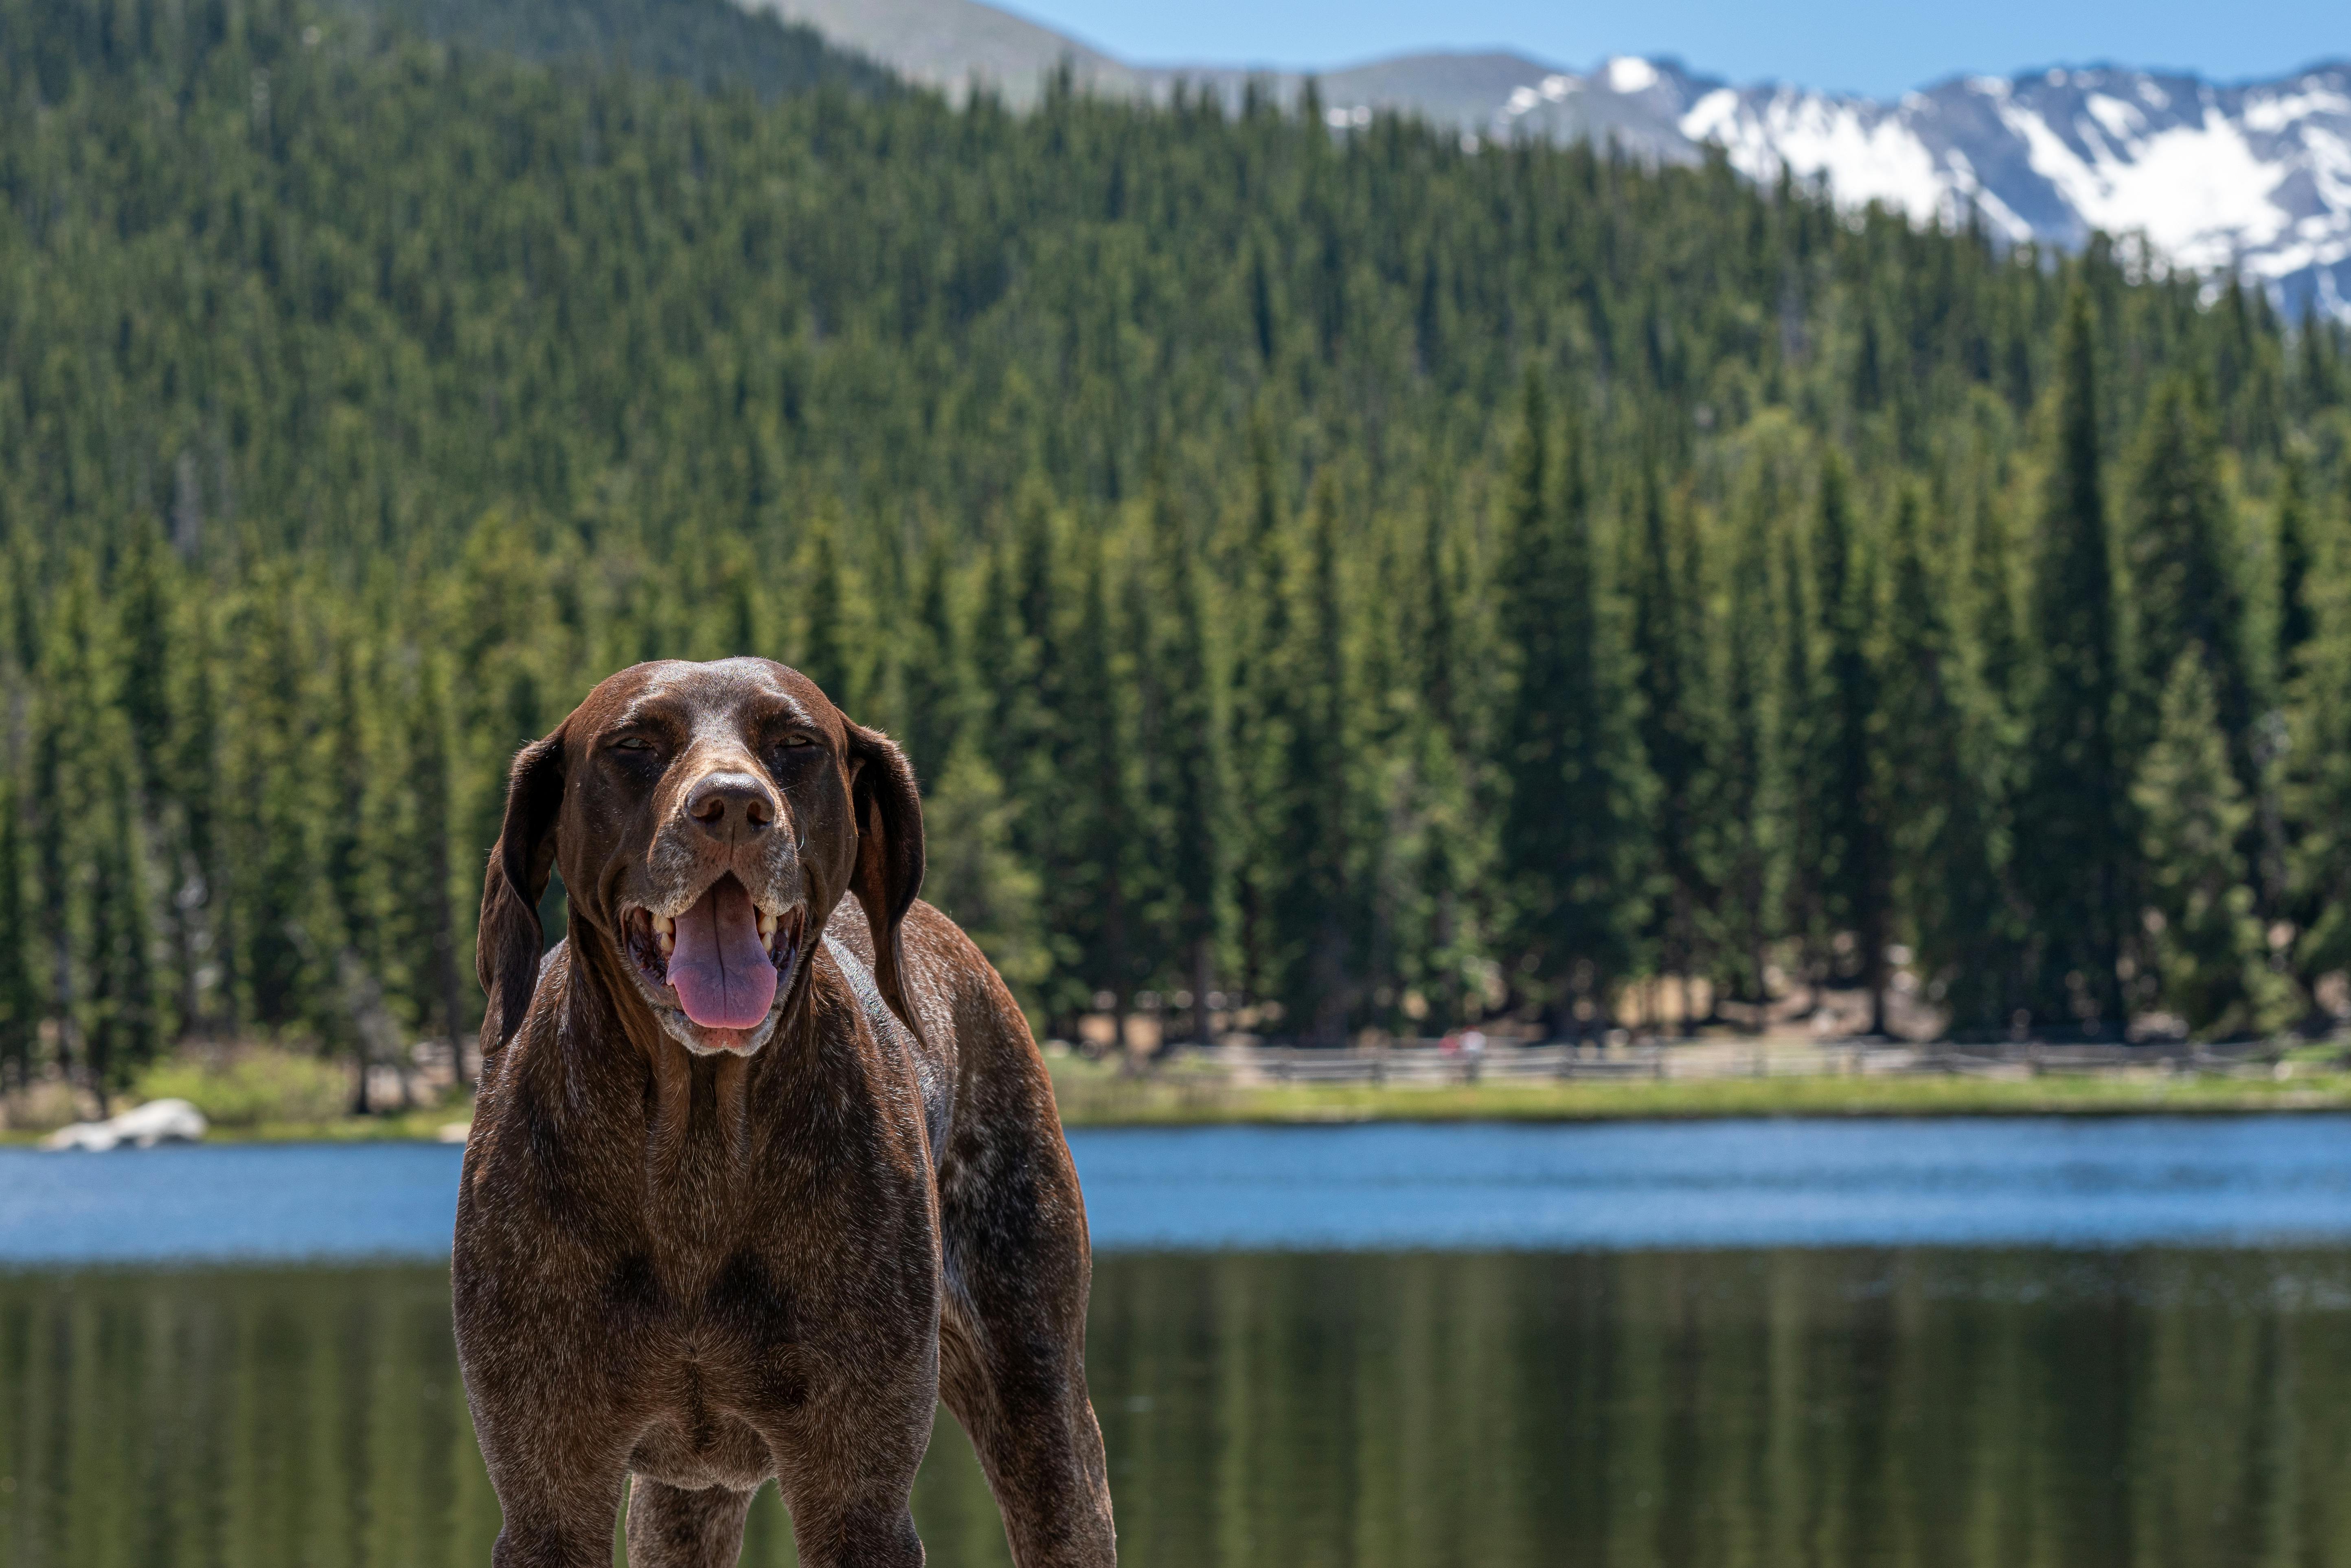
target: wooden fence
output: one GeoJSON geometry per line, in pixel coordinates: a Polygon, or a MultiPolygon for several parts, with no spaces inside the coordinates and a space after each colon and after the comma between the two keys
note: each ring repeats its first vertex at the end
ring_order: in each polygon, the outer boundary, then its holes
{"type": "Polygon", "coordinates": [[[1175,1049],[1162,1065],[1241,1086],[1280,1083],[1371,1083],[1403,1087],[1553,1080],[1708,1079],[1842,1075],[1935,1075],[2022,1079],[2048,1075],[2196,1072],[2247,1076],[2269,1074],[2278,1049],[2262,1041],[2220,1047],[2170,1043],[2139,1045],[1949,1044],[1920,1045],[1859,1040],[1791,1041],[1692,1040],[1662,1044],[1490,1043],[1475,1051],[1422,1040],[1357,1049],[1322,1049],[1234,1043],[1175,1049]]]}

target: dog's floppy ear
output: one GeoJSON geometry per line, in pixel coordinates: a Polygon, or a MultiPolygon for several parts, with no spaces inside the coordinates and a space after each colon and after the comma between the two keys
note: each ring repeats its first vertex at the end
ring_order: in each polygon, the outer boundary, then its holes
{"type": "Polygon", "coordinates": [[[882,733],[847,724],[852,809],[859,842],[852,888],[870,921],[875,960],[875,977],[884,998],[911,1030],[921,1033],[904,990],[901,925],[919,891],[926,863],[921,803],[913,770],[901,749],[882,733]]]}
{"type": "Polygon", "coordinates": [[[476,972],[487,1000],[482,1037],[485,1053],[506,1045],[518,1029],[534,992],[544,940],[537,904],[546,890],[557,847],[556,828],[565,786],[563,734],[562,729],[521,749],[512,768],[500,837],[488,861],[476,944],[476,972]]]}

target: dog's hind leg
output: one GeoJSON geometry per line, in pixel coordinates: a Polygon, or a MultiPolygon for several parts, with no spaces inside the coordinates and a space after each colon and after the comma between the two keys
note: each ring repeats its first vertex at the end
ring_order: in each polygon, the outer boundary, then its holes
{"type": "Polygon", "coordinates": [[[628,1568],[734,1568],[740,1556],[746,1521],[754,1493],[718,1487],[690,1491],[638,1475],[632,1479],[625,1521],[628,1568]]]}
{"type": "Polygon", "coordinates": [[[977,1161],[949,1179],[943,1211],[948,1284],[941,1336],[941,1395],[974,1444],[1003,1515],[1014,1561],[1021,1568],[1110,1568],[1115,1562],[1114,1534],[1102,1437],[1087,1392],[1082,1347],[1090,1263],[1075,1176],[1047,1103],[1045,1118],[993,1123],[977,1161]]]}

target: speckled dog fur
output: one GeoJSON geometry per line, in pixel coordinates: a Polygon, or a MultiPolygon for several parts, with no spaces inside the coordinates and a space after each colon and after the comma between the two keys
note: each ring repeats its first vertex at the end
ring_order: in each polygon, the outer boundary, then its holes
{"type": "Polygon", "coordinates": [[[637,665],[605,681],[556,731],[518,756],[484,894],[476,964],[488,998],[482,1083],[459,1201],[454,1265],[456,1333],[474,1417],[505,1518],[493,1559],[502,1568],[603,1568],[624,1490],[632,1568],[705,1568],[737,1562],[751,1492],[772,1475],[790,1509],[801,1563],[909,1565],[924,1560],[907,1502],[940,1397],[972,1437],[1022,1568],[1115,1562],[1106,1468],[1082,1365],[1090,1260],[1082,1203],[1043,1067],[1021,1015],[990,965],[948,918],[915,899],[924,862],[921,810],[910,768],[889,739],[849,722],[805,676],[764,660],[637,665]],[[680,908],[731,871],[768,915],[789,908],[806,933],[763,1030],[703,1039],[634,968],[623,923],[632,909],[680,908]],[[687,808],[720,778],[771,820],[723,835],[687,808]],[[553,866],[569,897],[567,941],[545,954],[537,910],[553,866]]]}

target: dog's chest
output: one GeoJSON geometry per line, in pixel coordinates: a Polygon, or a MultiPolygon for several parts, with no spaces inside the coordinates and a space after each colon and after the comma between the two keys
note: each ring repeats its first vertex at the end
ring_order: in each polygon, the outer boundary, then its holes
{"type": "Polygon", "coordinates": [[[643,1402],[648,1430],[680,1464],[697,1459],[716,1464],[735,1447],[742,1430],[775,1429],[792,1421],[809,1399],[810,1357],[823,1353],[811,1343],[810,1323],[829,1312],[821,1291],[763,1250],[747,1245],[714,1256],[656,1247],[616,1260],[604,1293],[615,1369],[643,1402]]]}
{"type": "Polygon", "coordinates": [[[818,1347],[852,1333],[872,1308],[889,1302],[918,1315],[932,1310],[925,1282],[935,1277],[935,1245],[920,1194],[900,1193],[865,1170],[746,1167],[714,1155],[682,1161],[664,1176],[649,1175],[638,1214],[638,1243],[611,1262],[612,1295],[669,1355],[694,1360],[716,1374],[756,1363],[764,1372],[780,1354],[818,1347]]]}
{"type": "Polygon", "coordinates": [[[779,1246],[772,1239],[738,1236],[724,1246],[706,1237],[689,1246],[652,1237],[647,1252],[620,1260],[607,1287],[616,1346],[628,1345],[621,1376],[638,1391],[643,1423],[632,1469],[687,1488],[747,1485],[772,1469],[775,1445],[793,1446],[810,1420],[855,1401],[843,1399],[842,1373],[879,1356],[903,1358],[914,1346],[916,1326],[935,1333],[935,1301],[898,1289],[893,1272],[808,1242],[779,1246]]]}

